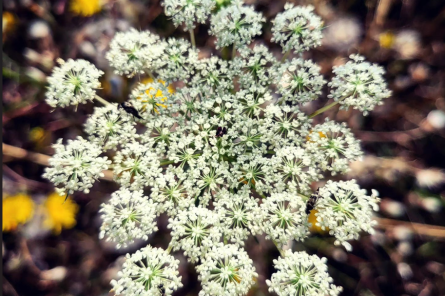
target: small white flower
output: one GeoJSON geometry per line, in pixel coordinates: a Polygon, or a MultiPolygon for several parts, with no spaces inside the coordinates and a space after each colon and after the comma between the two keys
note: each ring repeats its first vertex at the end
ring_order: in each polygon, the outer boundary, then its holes
{"type": "Polygon", "coordinates": [[[284,53],[293,49],[298,52],[302,52],[321,45],[323,21],[318,16],[313,13],[314,8],[311,6],[301,7],[303,6],[295,7],[290,3],[286,3],[284,12],[278,14],[273,22],[272,32],[273,34],[271,41],[276,42],[280,44],[284,53]]]}
{"type": "Polygon", "coordinates": [[[59,193],[73,194],[76,191],[82,191],[88,193],[94,182],[100,177],[105,175],[101,172],[107,169],[111,162],[107,157],[98,157],[102,152],[102,148],[78,136],[77,140],[68,140],[67,146],[62,144],[62,139],[58,140],[57,144],[54,144],[55,154],[49,160],[50,167],[46,168],[43,177],[51,181],[55,186],[62,185],[62,188],[58,188],[59,193]]]}
{"type": "Polygon", "coordinates": [[[172,229],[171,233],[172,237],[171,245],[174,250],[182,249],[190,262],[194,263],[204,256],[209,250],[213,246],[219,242],[222,236],[221,231],[217,226],[219,219],[217,214],[205,208],[192,206],[184,211],[180,211],[174,218],[170,218],[168,228],[172,229]]]}
{"type": "Polygon", "coordinates": [[[190,76],[194,74],[194,68],[198,61],[198,51],[194,48],[191,45],[188,41],[181,39],[176,39],[172,38],[167,41],[164,57],[162,58],[165,64],[162,68],[158,70],[159,77],[164,80],[169,81],[187,80],[190,76]]]}
{"type": "Polygon", "coordinates": [[[222,9],[217,13],[212,16],[209,34],[217,37],[216,45],[216,49],[234,44],[237,48],[244,44],[249,44],[254,36],[261,34],[261,30],[262,24],[265,20],[261,13],[255,12],[254,7],[242,6],[241,3],[234,3],[234,4],[222,9]]]}
{"type": "Polygon", "coordinates": [[[208,17],[211,13],[216,3],[212,0],[164,0],[163,4],[162,4],[165,8],[165,14],[169,17],[171,17],[175,26],[177,27],[182,24],[184,24],[184,30],[191,30],[195,28],[195,22],[201,23],[205,23],[208,17]]]}
{"type": "Polygon", "coordinates": [[[309,60],[305,60],[298,58],[300,59],[292,59],[292,61],[284,63],[280,71],[281,75],[278,76],[276,83],[278,88],[278,92],[282,95],[282,100],[296,104],[303,104],[311,101],[317,98],[321,94],[321,90],[325,83],[325,81],[320,73],[320,67],[309,60]]]}
{"type": "Polygon", "coordinates": [[[143,194],[142,190],[132,192],[127,189],[123,188],[112,194],[111,198],[107,203],[103,204],[100,211],[103,222],[101,227],[100,238],[106,237],[108,241],[112,241],[117,243],[117,248],[125,247],[136,239],[140,239],[147,240],[149,235],[158,229],[156,225],[156,205],[143,194]]]}
{"type": "Polygon", "coordinates": [[[94,99],[96,95],[96,89],[98,89],[102,86],[98,79],[103,75],[103,72],[97,69],[94,65],[87,61],[81,59],[75,60],[69,59],[68,61],[62,62],[60,66],[53,69],[53,73],[48,79],[49,86],[46,95],[46,102],[53,107],[65,107],[71,105],[85,104],[85,103],[94,99]]]}
{"type": "Polygon", "coordinates": [[[118,145],[124,145],[137,137],[135,126],[136,124],[129,114],[121,110],[119,110],[117,104],[111,104],[104,107],[96,107],[93,114],[88,119],[85,125],[85,131],[89,136],[90,141],[104,147],[102,149],[116,149],[118,145]]]}
{"type": "Polygon", "coordinates": [[[259,276],[255,271],[252,261],[246,252],[235,245],[226,245],[220,244],[214,246],[207,252],[201,265],[197,266],[198,278],[201,282],[202,289],[199,293],[199,296],[239,296],[246,295],[255,282],[255,278],[259,276]]]}
{"type": "Polygon", "coordinates": [[[278,191],[282,191],[286,189],[290,192],[307,192],[311,183],[318,180],[321,176],[315,164],[315,162],[307,151],[301,147],[287,146],[276,151],[276,155],[271,158],[271,166],[273,172],[269,178],[273,179],[273,184],[278,191]]]}
{"type": "Polygon", "coordinates": [[[179,288],[183,286],[181,282],[181,278],[178,271],[179,265],[179,261],[165,251],[159,248],[154,248],[148,246],[137,251],[133,255],[127,254],[122,270],[119,274],[121,278],[118,280],[112,280],[111,283],[117,295],[161,296],[166,295],[170,295],[179,288]]]}
{"type": "Polygon", "coordinates": [[[307,221],[307,216],[305,212],[306,207],[306,203],[298,194],[285,192],[281,193],[274,193],[265,199],[263,199],[260,207],[261,211],[260,212],[262,223],[262,227],[266,235],[266,239],[270,239],[276,243],[280,248],[288,243],[288,241],[293,239],[302,241],[309,233],[309,229],[307,221]]]}
{"type": "Polygon", "coordinates": [[[148,31],[139,31],[132,29],[127,32],[117,32],[110,44],[110,50],[107,52],[106,57],[117,74],[132,77],[137,74],[141,74],[145,71],[153,71],[160,67],[159,62],[162,60],[161,57],[164,52],[166,46],[165,42],[160,40],[160,37],[148,31]]]}
{"type": "Polygon", "coordinates": [[[144,186],[153,186],[155,178],[161,173],[160,162],[157,154],[152,152],[151,146],[148,144],[141,144],[137,142],[131,142],[119,151],[117,153],[113,161],[114,163],[114,177],[117,182],[123,186],[131,188],[133,190],[138,190],[143,189],[144,186]]]}
{"type": "Polygon", "coordinates": [[[215,56],[205,59],[200,60],[196,65],[196,73],[192,80],[194,86],[204,89],[204,86],[208,86],[214,89],[219,89],[224,90],[233,88],[233,74],[231,70],[230,70],[226,61],[222,60],[215,56]]]}
{"type": "Polygon", "coordinates": [[[243,246],[246,239],[248,238],[249,234],[254,234],[258,232],[261,232],[258,226],[260,223],[258,213],[258,200],[254,199],[250,196],[250,190],[248,186],[244,186],[238,193],[234,194],[230,193],[227,191],[223,191],[218,194],[218,200],[215,204],[215,212],[220,216],[220,226],[224,234],[225,240],[243,246]]]}
{"type": "Polygon", "coordinates": [[[343,245],[349,252],[353,247],[346,241],[358,239],[361,231],[365,231],[369,233],[374,233],[373,227],[377,222],[372,220],[373,212],[378,210],[378,205],[379,199],[375,190],[370,197],[366,195],[366,190],[362,190],[356,183],[355,180],[347,181],[333,182],[329,180],[324,187],[320,188],[318,193],[320,197],[317,202],[315,208],[318,212],[316,213],[317,221],[316,225],[320,227],[324,230],[328,229],[330,234],[336,237],[335,245],[343,245]]]}
{"type": "Polygon", "coordinates": [[[274,292],[281,296],[292,296],[296,295],[315,296],[327,295],[332,296],[337,296],[343,289],[330,283],[334,282],[327,272],[326,258],[320,258],[315,255],[309,255],[305,252],[297,252],[293,253],[291,250],[287,250],[284,257],[280,257],[276,260],[273,260],[274,266],[277,271],[272,275],[271,280],[265,280],[269,288],[269,292],[274,292]]]}
{"type": "Polygon", "coordinates": [[[332,80],[328,84],[331,88],[331,93],[327,96],[340,103],[341,106],[346,109],[351,106],[355,109],[361,110],[365,116],[377,105],[381,105],[383,99],[388,98],[391,94],[383,77],[385,72],[383,68],[377,65],[364,61],[364,57],[357,55],[350,55],[352,61],[348,61],[345,65],[334,67],[333,72],[335,75],[332,80]]]}
{"type": "Polygon", "coordinates": [[[319,165],[321,169],[331,171],[332,175],[339,173],[343,173],[348,171],[350,162],[360,159],[363,153],[360,147],[360,142],[354,136],[345,123],[340,124],[333,121],[327,121],[326,122],[315,126],[307,137],[306,148],[312,156],[315,162],[319,165]]]}
{"type": "MultiPolygon", "coordinates": [[[[273,55],[265,45],[256,45],[253,49],[247,47],[243,47],[239,49],[240,56],[237,56],[233,62],[233,67],[238,69],[238,74],[240,77],[240,83],[243,88],[247,90],[253,87],[263,87],[266,89],[272,82],[273,77],[275,77],[277,69],[274,66],[277,62],[273,55]]],[[[261,89],[261,91],[265,91],[261,89]]]]}

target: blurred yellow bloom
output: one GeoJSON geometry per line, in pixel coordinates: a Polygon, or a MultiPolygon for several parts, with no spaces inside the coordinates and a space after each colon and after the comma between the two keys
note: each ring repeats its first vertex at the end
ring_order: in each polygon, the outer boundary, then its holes
{"type": "Polygon", "coordinates": [[[2,204],[2,230],[7,231],[14,230],[19,224],[23,224],[30,220],[34,212],[34,203],[30,196],[25,194],[17,194],[13,196],[8,196],[3,199],[2,204]]]}
{"type": "Polygon", "coordinates": [[[84,16],[85,17],[93,15],[97,13],[102,10],[102,5],[101,0],[71,0],[70,7],[71,11],[76,15],[84,16]]]}
{"type": "Polygon", "coordinates": [[[318,211],[316,210],[311,210],[311,211],[308,217],[308,222],[312,224],[312,225],[309,230],[312,232],[324,233],[328,231],[328,229],[324,230],[319,226],[316,225],[317,220],[316,213],[318,213],[318,211]]]}
{"type": "Polygon", "coordinates": [[[382,33],[379,36],[379,42],[381,47],[384,48],[388,49],[392,47],[394,43],[395,37],[393,33],[389,31],[382,33]]]}
{"type": "Polygon", "coordinates": [[[78,205],[69,197],[65,200],[65,196],[61,196],[57,193],[51,193],[48,197],[44,204],[44,207],[46,211],[46,218],[43,224],[48,228],[52,229],[55,234],[60,234],[62,228],[69,229],[75,226],[76,222],[76,218],[75,217],[78,211],[78,205]]]}
{"type": "MultiPolygon", "coordinates": [[[[150,104],[154,106],[158,106],[163,108],[167,108],[167,105],[161,103],[166,101],[167,99],[163,93],[162,90],[158,89],[155,95],[155,99],[150,93],[153,89],[154,90],[151,86],[150,88],[146,90],[146,94],[149,96],[149,100],[144,100],[143,101],[141,97],[137,98],[142,101],[141,102],[150,104]]],[[[148,84],[146,85],[153,83],[153,79],[151,78],[145,78],[142,82],[144,84],[148,84]]],[[[167,88],[169,93],[171,94],[175,93],[175,90],[171,84],[167,88]]],[[[162,80],[158,80],[158,82],[162,83],[164,86],[166,82],[162,80]]],[[[159,113],[156,107],[152,109],[157,113],[159,113]]],[[[144,107],[143,110],[145,109],[144,107]]]]}
{"type": "Polygon", "coordinates": [[[2,24],[3,42],[5,39],[7,34],[8,34],[15,28],[17,21],[15,17],[12,13],[8,12],[4,12],[2,15],[2,24]]]}

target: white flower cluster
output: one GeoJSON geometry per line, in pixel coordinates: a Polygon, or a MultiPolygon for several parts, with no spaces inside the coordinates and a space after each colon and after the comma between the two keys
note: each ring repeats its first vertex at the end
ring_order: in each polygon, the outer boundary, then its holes
{"type": "Polygon", "coordinates": [[[385,72],[383,68],[377,65],[364,61],[364,57],[357,55],[350,55],[352,61],[348,61],[345,65],[334,67],[333,71],[335,75],[331,82],[328,85],[332,88],[331,92],[328,96],[338,102],[347,109],[350,106],[361,111],[366,115],[368,112],[373,110],[375,106],[383,104],[382,100],[389,97],[392,93],[387,89],[387,85],[383,77],[385,72]]]}
{"type": "Polygon", "coordinates": [[[171,295],[174,291],[183,286],[181,282],[181,278],[178,271],[179,261],[165,251],[159,248],[154,248],[147,246],[137,251],[132,255],[127,254],[122,271],[119,273],[121,277],[118,281],[114,280],[110,281],[114,290],[117,295],[127,295],[156,296],[171,295]]]}
{"type": "Polygon", "coordinates": [[[324,230],[329,230],[329,233],[336,238],[335,244],[341,244],[348,250],[352,249],[351,245],[346,241],[358,238],[361,231],[365,231],[372,234],[374,232],[373,227],[377,222],[372,220],[373,212],[378,210],[378,205],[379,199],[374,189],[371,196],[366,196],[366,190],[362,190],[356,183],[355,180],[347,181],[333,182],[329,180],[325,186],[321,188],[318,193],[320,197],[315,208],[317,211],[316,215],[317,219],[317,225],[324,230]]]}
{"type": "Polygon", "coordinates": [[[287,250],[284,257],[281,257],[274,261],[274,267],[278,271],[273,274],[271,280],[266,281],[270,292],[274,292],[280,296],[300,295],[313,296],[327,295],[334,296],[338,295],[343,289],[332,284],[331,284],[333,280],[327,272],[326,258],[320,258],[314,255],[309,255],[304,252],[297,252],[293,253],[291,250],[287,250]]]}
{"type": "Polygon", "coordinates": [[[53,145],[55,151],[55,155],[49,159],[49,163],[50,167],[46,168],[43,177],[48,179],[56,186],[62,185],[62,188],[55,189],[61,194],[71,194],[77,191],[82,191],[89,194],[90,189],[98,178],[104,176],[102,171],[107,169],[111,162],[107,157],[98,157],[104,151],[101,147],[78,136],[77,140],[68,140],[67,146],[62,144],[62,139],[59,139],[57,143],[53,145]]]}
{"type": "Polygon", "coordinates": [[[87,61],[81,59],[75,60],[69,59],[67,62],[61,61],[60,67],[54,67],[52,75],[48,79],[49,86],[46,95],[46,102],[54,108],[58,106],[63,107],[73,105],[84,104],[94,99],[96,94],[96,89],[98,89],[102,86],[98,79],[103,75],[103,72],[97,69],[94,65],[87,61]]]}
{"type": "Polygon", "coordinates": [[[282,94],[282,99],[297,103],[305,103],[314,100],[321,94],[321,90],[325,83],[325,81],[320,73],[320,67],[309,60],[297,59],[292,59],[292,61],[284,63],[280,72],[281,74],[278,78],[277,84],[278,88],[278,92],[282,94]]]}
{"type": "Polygon", "coordinates": [[[125,188],[123,188],[118,191],[113,193],[108,203],[102,205],[101,211],[104,219],[101,229],[100,238],[107,237],[107,240],[117,242],[118,248],[122,246],[125,247],[128,243],[132,243],[136,239],[147,239],[149,234],[157,230],[155,219],[157,215],[156,207],[152,200],[149,200],[144,196],[142,191],[136,191],[132,192],[125,188]]]}
{"type": "MultiPolygon", "coordinates": [[[[284,55],[281,62],[262,44],[248,45],[261,31],[262,16],[238,0],[211,16],[211,33],[215,35],[217,47],[235,44],[233,59],[228,61],[214,55],[208,58],[199,58],[191,30],[192,43],[172,38],[165,41],[153,33],[133,30],[117,34],[111,43],[107,58],[117,73],[131,77],[137,74],[150,75],[136,82],[127,101],[121,105],[111,104],[95,95],[92,80],[81,78],[90,87],[87,99],[95,98],[107,106],[96,108],[84,127],[90,141],[79,138],[63,146],[60,140],[55,146],[55,153],[44,176],[60,187],[63,192],[87,191],[109,166],[120,188],[101,209],[103,222],[100,236],[112,241],[120,248],[140,239],[145,240],[156,230],[156,217],[166,213],[172,238],[166,251],[148,246],[128,256],[119,280],[112,283],[117,294],[130,295],[169,295],[181,286],[177,261],[170,255],[170,251],[182,251],[189,261],[196,264],[202,289],[199,295],[246,295],[257,277],[253,264],[243,248],[249,237],[263,234],[275,244],[282,255],[275,263],[277,271],[267,283],[278,295],[338,295],[341,289],[331,284],[325,260],[302,252],[283,252],[282,248],[294,239],[303,242],[310,234],[309,214],[314,208],[317,226],[329,231],[338,243],[350,250],[350,240],[358,239],[361,231],[372,232],[372,214],[377,209],[378,197],[368,196],[355,182],[329,182],[317,192],[318,199],[311,205],[314,183],[328,176],[346,172],[350,162],[360,159],[362,154],[359,142],[345,123],[330,121],[314,125],[312,117],[337,104],[332,103],[308,116],[299,106],[320,97],[325,82],[318,65],[301,57],[290,60],[284,55]]],[[[334,69],[331,96],[344,107],[351,105],[365,112],[389,94],[382,78],[383,70],[355,57],[354,61],[334,69]]],[[[287,3],[285,11],[276,17],[273,29],[274,40],[287,52],[294,49],[298,54],[320,44],[322,20],[312,12],[312,7],[295,7],[287,3]]],[[[214,4],[212,0],[165,0],[166,15],[172,17],[176,25],[183,24],[189,31],[198,22],[206,22],[214,4]]],[[[76,77],[92,72],[91,64],[74,61],[76,77]]],[[[55,107],[77,104],[74,96],[53,102],[55,107]]],[[[49,99],[55,92],[57,80],[50,80],[49,99]]],[[[70,85],[71,93],[85,94],[83,87],[76,90],[70,85]]],[[[55,68],[54,76],[62,70],[55,68]]]]}
{"type": "Polygon", "coordinates": [[[137,74],[142,74],[146,70],[159,68],[160,58],[164,52],[166,46],[165,42],[160,40],[159,36],[148,31],[138,31],[132,28],[129,32],[118,32],[110,43],[110,49],[106,56],[107,59],[117,74],[132,77],[137,74]]]}
{"type": "Polygon", "coordinates": [[[116,149],[118,145],[123,146],[131,140],[137,138],[136,130],[135,126],[136,124],[132,119],[130,115],[123,111],[118,109],[117,104],[111,104],[104,107],[96,107],[93,114],[88,119],[85,125],[85,132],[89,135],[88,140],[103,147],[103,149],[116,149]]]}
{"type": "Polygon", "coordinates": [[[177,27],[183,23],[185,30],[191,30],[195,28],[195,23],[205,23],[209,15],[214,7],[216,3],[214,0],[164,0],[163,4],[162,4],[165,8],[165,14],[172,18],[173,22],[177,27]]]}
{"type": "Polygon", "coordinates": [[[273,36],[271,41],[276,42],[280,44],[284,53],[293,49],[298,52],[302,52],[314,47],[321,45],[323,22],[320,17],[313,13],[314,8],[312,6],[300,7],[294,7],[294,5],[290,3],[286,3],[284,12],[278,14],[273,22],[272,32],[273,36]]]}
{"type": "Polygon", "coordinates": [[[217,37],[216,45],[216,49],[233,44],[238,47],[245,44],[249,44],[254,36],[261,34],[262,21],[263,23],[266,19],[259,13],[255,12],[254,7],[243,6],[239,2],[222,9],[211,18],[211,25],[209,33],[217,37]]]}
{"type": "Polygon", "coordinates": [[[247,294],[251,286],[255,283],[254,279],[258,276],[251,260],[246,252],[235,245],[230,245],[216,244],[206,254],[201,265],[197,266],[197,270],[199,274],[198,278],[201,282],[202,288],[198,296],[229,296],[233,295],[240,296],[247,294]]]}

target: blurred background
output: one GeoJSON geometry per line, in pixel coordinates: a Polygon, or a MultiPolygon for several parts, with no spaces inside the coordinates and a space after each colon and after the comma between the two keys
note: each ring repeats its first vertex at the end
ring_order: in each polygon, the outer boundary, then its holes
{"type": "MultiPolygon", "coordinates": [[[[304,55],[320,64],[325,79],[330,79],[332,66],[344,63],[350,53],[359,53],[387,70],[386,78],[393,95],[366,117],[358,112],[332,110],[314,120],[319,123],[326,117],[347,123],[359,139],[366,154],[362,162],[353,163],[345,179],[356,178],[363,188],[379,190],[382,201],[375,236],[363,235],[359,241],[353,243],[353,251],[348,253],[342,248],[334,246],[330,237],[314,228],[313,235],[302,244],[295,243],[293,248],[328,258],[329,272],[336,284],[344,287],[343,295],[415,295],[428,296],[445,295],[445,4],[444,0],[341,0],[293,1],[297,4],[311,4],[326,23],[323,45],[304,55]]],[[[105,73],[99,95],[112,102],[123,102],[138,78],[128,79],[113,74],[104,56],[115,33],[129,28],[148,29],[164,37],[172,36],[188,38],[188,34],[175,27],[164,14],[160,2],[155,0],[59,0],[53,1],[3,0],[2,88],[3,102],[3,210],[2,231],[3,295],[113,295],[109,281],[116,277],[126,254],[146,245],[147,241],[140,241],[126,249],[116,250],[115,246],[98,238],[100,224],[99,207],[118,186],[105,179],[96,184],[88,195],[76,193],[62,205],[63,197],[55,196],[53,186],[41,177],[49,156],[54,153],[50,145],[60,138],[69,139],[83,134],[83,125],[94,104],[79,106],[77,112],[72,108],[52,110],[44,101],[46,79],[58,59],[81,58],[90,61],[105,73]]],[[[259,273],[258,282],[248,295],[269,295],[265,281],[274,271],[271,261],[280,255],[272,243],[260,237],[259,244],[251,238],[245,246],[259,273]]],[[[271,42],[270,21],[282,10],[286,0],[247,0],[269,19],[255,42],[266,44],[278,58],[281,54],[280,48],[271,42]]],[[[174,255],[181,260],[180,270],[184,287],[174,295],[197,295],[200,289],[194,267],[177,251],[174,255]]],[[[230,54],[214,50],[214,37],[208,37],[208,25],[199,25],[195,31],[201,56],[218,55],[225,58],[230,54]]],[[[159,231],[150,237],[148,243],[154,246],[166,248],[170,239],[165,215],[158,219],[159,231]]],[[[304,107],[305,112],[312,112],[328,102],[326,91],[320,99],[304,107]]],[[[228,0],[215,0],[219,6],[227,4],[228,0]]]]}

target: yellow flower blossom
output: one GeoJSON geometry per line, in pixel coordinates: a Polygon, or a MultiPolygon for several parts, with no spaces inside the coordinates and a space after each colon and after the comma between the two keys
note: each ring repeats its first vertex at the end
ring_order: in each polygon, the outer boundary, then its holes
{"type": "Polygon", "coordinates": [[[3,12],[2,17],[2,25],[3,41],[5,41],[6,37],[16,26],[17,20],[13,14],[9,12],[3,12]]]}
{"type": "Polygon", "coordinates": [[[44,204],[44,207],[46,211],[46,218],[44,224],[47,228],[52,229],[55,234],[60,234],[62,228],[66,229],[70,229],[76,225],[76,215],[78,211],[78,205],[69,197],[65,200],[65,196],[61,196],[57,193],[51,193],[48,197],[44,204]]]}
{"type": "Polygon", "coordinates": [[[382,48],[391,49],[394,43],[395,37],[393,33],[389,31],[382,33],[379,36],[379,43],[382,48]]]}
{"type": "Polygon", "coordinates": [[[25,194],[20,193],[13,196],[8,196],[3,199],[2,204],[2,231],[10,231],[15,229],[19,224],[23,224],[30,220],[34,212],[34,203],[30,196],[25,194]]]}
{"type": "MultiPolygon", "coordinates": [[[[158,89],[154,97],[149,93],[154,90],[151,86],[150,88],[146,90],[146,94],[148,95],[149,99],[147,100],[143,100],[142,97],[138,97],[138,100],[141,100],[141,102],[153,105],[153,109],[156,113],[160,113],[159,112],[155,106],[161,107],[163,108],[167,108],[167,104],[163,104],[167,99],[167,97],[163,94],[162,90],[158,89]]],[[[153,79],[151,78],[145,78],[142,82],[142,83],[147,85],[153,83],[153,79]]],[[[175,93],[175,90],[171,84],[167,88],[169,93],[171,94],[175,93]]],[[[163,84],[164,86],[166,82],[162,80],[158,80],[158,82],[163,84]]],[[[141,110],[145,111],[145,107],[141,110]]]]}
{"type": "Polygon", "coordinates": [[[71,10],[73,14],[82,16],[86,17],[91,16],[101,11],[102,7],[102,1],[100,0],[71,0],[70,5],[70,10],[71,10]]]}

